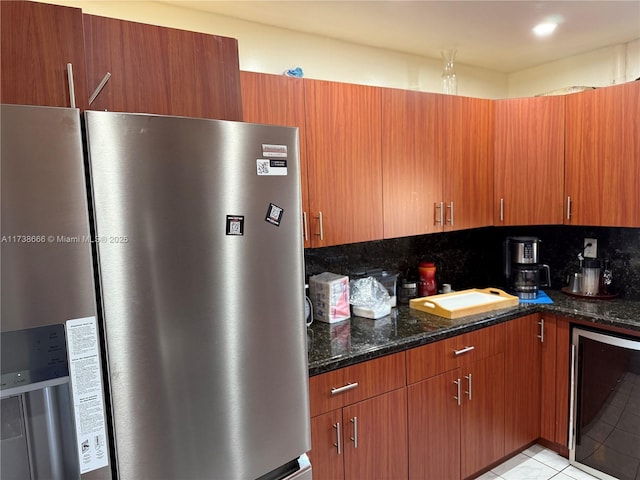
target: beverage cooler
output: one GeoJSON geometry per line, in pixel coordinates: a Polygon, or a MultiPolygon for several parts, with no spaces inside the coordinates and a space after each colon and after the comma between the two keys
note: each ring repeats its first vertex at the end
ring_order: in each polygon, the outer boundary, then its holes
{"type": "Polygon", "coordinates": [[[570,443],[570,462],[579,468],[599,478],[610,480],[637,480],[640,473],[640,338],[574,327],[572,334],[572,385],[570,443]]]}

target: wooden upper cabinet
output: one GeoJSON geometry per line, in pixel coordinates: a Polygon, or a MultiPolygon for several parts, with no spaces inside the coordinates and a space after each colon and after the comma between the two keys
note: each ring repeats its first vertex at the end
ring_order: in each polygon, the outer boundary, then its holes
{"type": "Polygon", "coordinates": [[[385,88],[382,92],[382,162],[383,184],[384,237],[388,238],[417,235],[442,231],[440,220],[440,210],[443,199],[443,158],[442,154],[443,136],[438,108],[441,96],[436,94],[385,88]]]}
{"type": "Polygon", "coordinates": [[[494,214],[495,225],[538,225],[563,223],[564,189],[564,140],[565,96],[545,96],[541,97],[499,100],[495,102],[495,179],[494,214]]]}
{"type": "Polygon", "coordinates": [[[459,230],[493,225],[493,212],[492,205],[494,180],[493,175],[494,135],[494,104],[492,100],[446,95],[442,95],[442,106],[439,113],[444,117],[443,136],[445,141],[444,150],[444,204],[443,209],[444,231],[459,230]]]}
{"type": "Polygon", "coordinates": [[[310,226],[312,246],[317,247],[376,240],[383,237],[381,142],[381,89],[376,87],[325,81],[304,79],[309,195],[311,217],[310,226]]]}
{"type": "Polygon", "coordinates": [[[84,26],[88,89],[93,92],[107,72],[111,73],[110,79],[89,108],[93,110],[105,110],[233,120],[242,120],[242,111],[237,40],[229,38],[84,14],[84,26]]]}
{"type": "Polygon", "coordinates": [[[72,64],[76,107],[85,108],[88,100],[85,67],[85,56],[83,36],[82,13],[81,9],[24,1],[0,1],[1,80],[0,99],[2,103],[68,107],[72,106],[67,71],[67,63],[72,64]]]}
{"type": "Polygon", "coordinates": [[[587,225],[621,227],[640,227],[640,82],[636,81],[574,94],[566,96],[566,136],[565,193],[568,197],[566,203],[569,211],[565,213],[565,223],[572,225],[587,225]]]}
{"type": "Polygon", "coordinates": [[[305,125],[304,95],[303,80],[285,76],[240,71],[243,113],[244,121],[249,122],[285,126],[298,127],[299,131],[300,153],[300,171],[301,177],[304,244],[305,248],[311,246],[309,226],[309,214],[305,125]]]}

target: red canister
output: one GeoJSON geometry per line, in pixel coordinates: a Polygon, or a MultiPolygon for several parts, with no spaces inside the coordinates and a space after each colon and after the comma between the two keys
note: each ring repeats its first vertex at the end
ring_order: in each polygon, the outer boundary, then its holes
{"type": "Polygon", "coordinates": [[[435,276],[436,272],[436,268],[434,263],[428,262],[420,262],[418,269],[420,278],[419,292],[420,296],[424,296],[435,295],[437,292],[437,285],[435,276]]]}

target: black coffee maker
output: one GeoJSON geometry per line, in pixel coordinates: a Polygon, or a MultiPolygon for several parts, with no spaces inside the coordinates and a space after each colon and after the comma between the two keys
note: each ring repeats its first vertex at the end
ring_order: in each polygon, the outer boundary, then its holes
{"type": "Polygon", "coordinates": [[[506,278],[506,286],[507,290],[522,299],[531,300],[537,298],[540,286],[550,286],[550,274],[549,265],[539,263],[539,252],[541,240],[536,237],[507,237],[503,243],[504,274],[506,278]],[[541,283],[541,271],[545,271],[546,282],[541,283]]]}

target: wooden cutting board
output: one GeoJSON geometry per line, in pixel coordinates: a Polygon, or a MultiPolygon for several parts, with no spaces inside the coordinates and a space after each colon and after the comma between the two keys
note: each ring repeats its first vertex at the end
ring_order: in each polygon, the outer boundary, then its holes
{"type": "Polygon", "coordinates": [[[495,288],[486,288],[484,289],[471,289],[450,293],[418,298],[410,300],[410,308],[415,309],[451,319],[517,305],[519,304],[519,300],[517,296],[510,295],[502,290],[495,288]]]}

